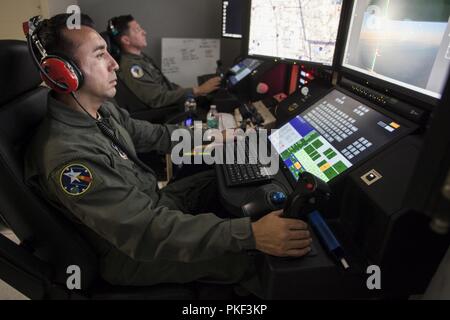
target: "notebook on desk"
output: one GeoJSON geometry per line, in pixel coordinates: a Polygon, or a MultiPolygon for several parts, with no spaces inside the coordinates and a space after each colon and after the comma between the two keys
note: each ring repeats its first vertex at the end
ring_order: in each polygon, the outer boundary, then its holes
{"type": "Polygon", "coordinates": [[[219,113],[219,130],[223,130],[236,128],[237,127],[234,115],[227,113],[219,113]]]}

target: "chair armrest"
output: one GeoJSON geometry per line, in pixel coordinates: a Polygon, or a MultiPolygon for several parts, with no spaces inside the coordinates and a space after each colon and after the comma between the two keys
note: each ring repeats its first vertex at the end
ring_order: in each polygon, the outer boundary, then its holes
{"type": "Polygon", "coordinates": [[[9,239],[0,233],[0,278],[13,287],[31,299],[42,299],[45,295],[45,288],[46,284],[51,278],[51,268],[44,262],[37,258],[31,253],[24,248],[9,239]]]}

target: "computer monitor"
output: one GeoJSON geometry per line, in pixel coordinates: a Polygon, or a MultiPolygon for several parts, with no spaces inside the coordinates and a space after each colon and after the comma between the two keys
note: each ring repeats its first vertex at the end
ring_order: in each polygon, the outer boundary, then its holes
{"type": "Polygon", "coordinates": [[[410,133],[412,128],[389,117],[362,103],[337,89],[334,89],[324,97],[269,136],[269,140],[279,155],[285,167],[296,181],[300,174],[305,171],[312,173],[326,182],[334,179],[359,162],[363,160],[388,143],[410,133]]]}
{"type": "Polygon", "coordinates": [[[249,75],[259,67],[263,62],[262,60],[250,58],[246,58],[241,61],[232,67],[228,72],[229,73],[228,80],[228,86],[231,87],[235,86],[237,84],[249,75]]]}
{"type": "Polygon", "coordinates": [[[242,38],[242,27],[244,7],[244,0],[222,0],[222,37],[227,38],[234,38],[238,39],[242,38]]]}
{"type": "Polygon", "coordinates": [[[306,62],[311,62],[323,65],[331,66],[333,62],[342,8],[342,0],[251,0],[250,21],[248,44],[248,55],[269,57],[306,62]]]}
{"type": "Polygon", "coordinates": [[[446,81],[450,63],[450,26],[449,22],[450,10],[450,4],[448,0],[435,0],[431,1],[415,0],[355,0],[352,13],[343,62],[343,67],[350,69],[379,80],[386,81],[405,89],[414,91],[427,96],[439,99],[446,81]]]}

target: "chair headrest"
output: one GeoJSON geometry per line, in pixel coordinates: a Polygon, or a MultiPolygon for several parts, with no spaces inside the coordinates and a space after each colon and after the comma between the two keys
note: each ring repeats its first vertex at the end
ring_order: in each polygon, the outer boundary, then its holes
{"type": "Polygon", "coordinates": [[[32,59],[25,41],[15,40],[0,40],[0,105],[2,105],[27,92],[39,86],[42,81],[39,72],[32,59]]]}
{"type": "Polygon", "coordinates": [[[121,52],[120,48],[113,39],[108,31],[102,31],[104,32],[100,32],[100,34],[106,42],[108,51],[114,59],[119,63],[121,52]]]}

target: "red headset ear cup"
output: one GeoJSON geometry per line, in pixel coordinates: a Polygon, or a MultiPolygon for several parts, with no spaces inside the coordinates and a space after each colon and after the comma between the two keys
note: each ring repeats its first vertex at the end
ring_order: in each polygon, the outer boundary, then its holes
{"type": "Polygon", "coordinates": [[[56,86],[47,79],[45,75],[41,75],[45,83],[51,88],[56,91],[60,93],[64,93],[68,94],[76,91],[81,87],[83,80],[83,76],[80,70],[74,63],[67,59],[57,56],[47,56],[41,63],[42,68],[46,71],[48,77],[49,77],[56,82],[61,84],[66,88],[56,86]]]}

